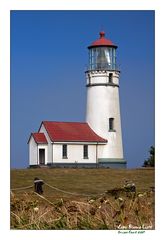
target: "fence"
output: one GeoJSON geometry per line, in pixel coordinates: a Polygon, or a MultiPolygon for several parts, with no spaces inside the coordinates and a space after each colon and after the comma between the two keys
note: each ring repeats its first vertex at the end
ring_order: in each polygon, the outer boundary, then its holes
{"type": "MultiPolygon", "coordinates": [[[[71,192],[60,189],[45,182],[44,183],[45,185],[54,190],[58,192],[61,192],[65,194],[77,196],[90,197],[94,197],[101,196],[105,194],[105,192],[104,192],[97,194],[87,194],[79,193],[71,192]]],[[[34,185],[31,185],[29,186],[16,188],[12,188],[11,191],[19,191],[26,190],[32,188],[34,188],[34,185]]]]}

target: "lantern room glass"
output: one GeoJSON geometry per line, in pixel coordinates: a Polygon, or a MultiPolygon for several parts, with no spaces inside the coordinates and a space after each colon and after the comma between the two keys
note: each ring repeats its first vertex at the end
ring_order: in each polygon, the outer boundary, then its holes
{"type": "Polygon", "coordinates": [[[89,70],[116,70],[116,49],[112,47],[97,47],[95,48],[90,48],[89,51],[89,70]]]}

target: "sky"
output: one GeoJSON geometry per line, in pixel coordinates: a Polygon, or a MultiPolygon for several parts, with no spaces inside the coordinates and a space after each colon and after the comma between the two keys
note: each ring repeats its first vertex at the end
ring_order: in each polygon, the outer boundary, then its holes
{"type": "Polygon", "coordinates": [[[88,65],[88,51],[87,47],[95,40],[99,38],[99,32],[104,30],[107,38],[111,39],[118,47],[117,52],[117,61],[120,67],[120,99],[124,157],[127,161],[128,168],[132,168],[141,167],[145,159],[149,157],[149,147],[154,144],[155,138],[155,124],[154,120],[155,112],[155,102],[154,95],[155,89],[154,56],[155,52],[154,31],[154,11],[79,11],[11,11],[11,77],[11,154],[11,168],[24,168],[28,167],[28,140],[31,132],[38,131],[41,121],[45,120],[54,121],[85,121],[86,103],[86,88],[85,71],[88,65]]]}

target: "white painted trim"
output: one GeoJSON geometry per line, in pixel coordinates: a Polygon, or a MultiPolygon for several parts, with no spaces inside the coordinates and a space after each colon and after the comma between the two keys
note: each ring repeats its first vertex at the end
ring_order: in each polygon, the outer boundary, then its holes
{"type": "Polygon", "coordinates": [[[47,154],[48,149],[47,145],[42,144],[38,144],[40,145],[37,145],[37,149],[38,159],[38,165],[40,165],[39,160],[39,151],[40,149],[44,149],[45,151],[45,166],[48,162],[48,152],[47,154]]]}

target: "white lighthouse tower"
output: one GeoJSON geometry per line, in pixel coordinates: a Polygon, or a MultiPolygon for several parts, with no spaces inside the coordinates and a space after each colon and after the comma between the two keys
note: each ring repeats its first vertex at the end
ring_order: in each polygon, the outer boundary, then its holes
{"type": "Polygon", "coordinates": [[[120,72],[117,66],[116,61],[116,51],[117,47],[112,41],[105,38],[105,33],[100,31],[100,38],[92,43],[88,48],[89,50],[89,61],[88,70],[86,71],[87,87],[87,100],[86,117],[86,121],[93,130],[100,136],[107,139],[107,144],[99,147],[97,152],[98,160],[99,165],[104,165],[108,167],[126,167],[126,162],[123,156],[122,134],[121,127],[120,109],[119,92],[119,80],[120,72]]]}

